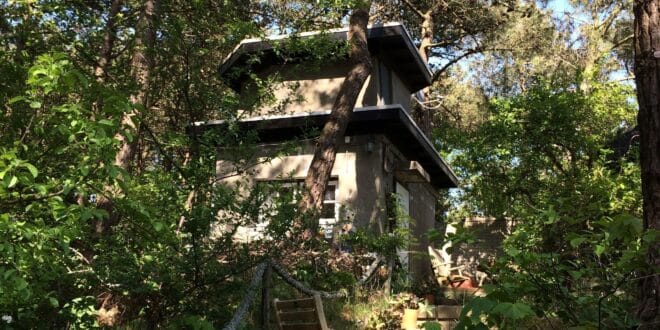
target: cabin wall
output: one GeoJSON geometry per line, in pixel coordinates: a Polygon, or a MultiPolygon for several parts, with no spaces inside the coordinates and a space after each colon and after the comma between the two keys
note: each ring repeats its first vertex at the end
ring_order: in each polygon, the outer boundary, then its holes
{"type": "MultiPolygon", "coordinates": [[[[322,67],[313,67],[302,64],[286,64],[272,67],[260,73],[260,78],[264,80],[271,78],[275,80],[272,91],[274,99],[252,113],[248,117],[281,115],[328,110],[332,108],[336,97],[347,74],[351,67],[348,62],[335,62],[322,67]]],[[[411,111],[410,90],[388,63],[384,63],[375,57],[372,58],[374,70],[365,83],[358,97],[355,107],[380,106],[394,104],[400,104],[409,112],[411,111]]],[[[256,86],[246,84],[241,92],[242,101],[245,108],[256,101],[256,86]]]]}
{"type": "MultiPolygon", "coordinates": [[[[259,74],[262,80],[277,74],[279,82],[275,83],[273,90],[274,101],[261,107],[255,115],[261,116],[272,115],[278,115],[328,110],[332,108],[336,97],[347,74],[351,67],[348,62],[336,62],[320,68],[315,68],[302,64],[287,64],[271,68],[259,74]]],[[[356,107],[374,106],[378,104],[378,74],[376,69],[373,74],[368,77],[357,99],[356,107]]],[[[254,94],[249,87],[241,93],[245,98],[250,98],[254,94]]]]}
{"type": "Polygon", "coordinates": [[[392,75],[392,104],[401,104],[405,110],[409,113],[411,112],[411,91],[399,77],[397,73],[392,72],[391,77],[392,75]]]}
{"type": "MultiPolygon", "coordinates": [[[[385,212],[385,194],[383,184],[382,158],[381,137],[372,135],[351,136],[338,146],[336,160],[331,172],[331,177],[338,180],[338,186],[336,199],[341,206],[338,220],[349,220],[359,227],[368,227],[375,230],[379,230],[383,227],[382,222],[385,212]]],[[[277,144],[260,146],[259,150],[251,162],[257,164],[249,169],[244,175],[239,175],[226,178],[222,181],[229,184],[245,183],[246,188],[258,181],[289,180],[301,180],[305,178],[313,157],[314,146],[310,141],[306,141],[291,154],[272,158],[280,148],[277,144]]],[[[216,171],[219,177],[225,177],[229,171],[233,170],[235,162],[229,161],[227,156],[220,150],[216,163],[216,171]]]]}
{"type": "MultiPolygon", "coordinates": [[[[336,160],[331,173],[332,178],[337,180],[337,202],[341,205],[338,220],[352,222],[356,228],[367,228],[374,233],[381,234],[388,232],[387,205],[387,196],[394,193],[396,163],[409,162],[394,145],[383,135],[361,135],[348,137],[338,146],[336,160]]],[[[222,181],[229,184],[243,183],[246,190],[257,181],[290,180],[300,180],[305,178],[313,156],[314,146],[311,141],[306,141],[289,155],[272,158],[281,146],[274,144],[260,146],[251,163],[257,164],[243,175],[228,177],[222,181]]],[[[436,195],[435,190],[428,182],[399,182],[410,192],[409,212],[412,219],[410,226],[412,239],[409,248],[410,269],[413,280],[421,279],[430,274],[431,266],[426,252],[428,244],[426,233],[434,227],[436,195]]],[[[220,150],[216,164],[218,176],[224,177],[232,170],[235,163],[229,160],[229,155],[220,150]]]]}
{"type": "MultiPolygon", "coordinates": [[[[411,160],[404,157],[400,151],[390,142],[385,139],[384,165],[386,178],[386,181],[391,182],[391,186],[396,181],[403,185],[408,191],[410,196],[409,203],[409,214],[411,221],[409,225],[411,236],[411,241],[409,247],[409,268],[413,281],[419,281],[432,274],[432,269],[430,259],[427,252],[428,242],[427,233],[435,227],[435,212],[438,195],[435,188],[429,182],[406,182],[403,180],[397,180],[394,174],[396,164],[407,163],[411,160]]],[[[394,192],[394,189],[388,187],[387,194],[394,192]]]]}
{"type": "Polygon", "coordinates": [[[435,215],[437,196],[433,187],[428,183],[409,183],[408,187],[411,196],[410,207],[410,215],[414,220],[411,230],[412,234],[415,239],[412,243],[411,250],[413,252],[411,258],[411,267],[414,271],[412,273],[414,281],[420,281],[433,274],[431,263],[427,252],[429,243],[427,234],[435,225],[435,215]]]}

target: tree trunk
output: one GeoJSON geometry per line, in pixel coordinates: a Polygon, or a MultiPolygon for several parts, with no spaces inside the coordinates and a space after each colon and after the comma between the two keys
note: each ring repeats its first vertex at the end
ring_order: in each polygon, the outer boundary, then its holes
{"type": "Polygon", "coordinates": [[[104,83],[107,72],[107,68],[110,64],[112,59],[112,52],[114,47],[114,43],[116,39],[116,23],[119,12],[121,8],[122,0],[113,0],[108,14],[108,18],[102,46],[99,60],[94,70],[94,74],[98,83],[104,83]]]}
{"type": "MultiPolygon", "coordinates": [[[[635,53],[635,62],[634,67],[639,107],[638,120],[640,135],[640,149],[642,184],[644,228],[648,230],[660,230],[660,80],[660,5],[660,0],[637,0],[634,5],[635,53]]],[[[654,272],[660,265],[660,256],[658,252],[659,243],[655,243],[649,248],[648,257],[649,266],[643,274],[640,285],[641,292],[639,297],[638,314],[640,322],[640,329],[656,329],[660,321],[658,306],[660,302],[660,275],[654,272]]]]}
{"type": "MultiPolygon", "coordinates": [[[[433,42],[434,28],[432,9],[421,15],[422,20],[421,29],[421,41],[419,51],[426,65],[428,61],[429,48],[433,42]]],[[[434,112],[432,108],[418,103],[415,107],[416,111],[415,120],[422,131],[427,137],[431,138],[432,133],[434,112]]],[[[430,86],[422,90],[423,97],[422,102],[426,101],[431,99],[431,89],[430,86]]]]}
{"type": "Polygon", "coordinates": [[[421,29],[421,40],[420,44],[419,49],[420,54],[425,63],[428,63],[428,59],[429,49],[433,42],[434,29],[433,14],[431,10],[421,15],[422,20],[421,29]]]}
{"type": "MultiPolygon", "coordinates": [[[[319,209],[322,205],[323,197],[336,157],[337,146],[343,137],[360,92],[372,70],[372,64],[367,43],[367,25],[369,18],[369,10],[370,4],[368,2],[355,9],[350,16],[348,38],[350,44],[349,57],[353,65],[342,85],[336,98],[330,115],[320,135],[311,164],[306,177],[305,184],[306,190],[299,205],[301,213],[306,213],[319,209]]],[[[294,225],[300,228],[303,224],[299,222],[294,225]]],[[[316,222],[310,228],[316,231],[316,222]]]]}
{"type": "MultiPolygon", "coordinates": [[[[421,42],[418,50],[425,64],[428,64],[430,49],[433,44],[433,38],[435,31],[434,17],[442,8],[446,9],[447,5],[444,1],[435,1],[430,8],[425,11],[420,10],[412,1],[404,0],[404,4],[415,14],[421,19],[421,42]]],[[[429,106],[427,102],[431,101],[431,88],[428,86],[422,90],[423,99],[415,105],[413,111],[413,117],[418,126],[427,137],[431,138],[433,127],[433,119],[435,112],[435,107],[429,106]]],[[[434,78],[431,83],[436,82],[434,78]]]]}
{"type": "MultiPolygon", "coordinates": [[[[131,75],[137,86],[137,91],[129,97],[132,104],[140,105],[144,109],[148,109],[148,99],[147,95],[149,84],[150,71],[152,66],[152,57],[150,53],[155,40],[155,32],[153,26],[155,4],[156,0],[146,0],[144,4],[136,29],[135,44],[131,61],[131,75]]],[[[129,169],[130,161],[133,157],[135,150],[135,142],[137,138],[130,139],[125,132],[136,133],[135,117],[139,115],[140,110],[135,106],[131,111],[124,113],[121,120],[122,130],[114,135],[120,146],[115,158],[114,165],[125,170],[129,169]]],[[[117,193],[116,189],[112,186],[106,186],[104,190],[106,193],[97,199],[97,206],[107,211],[109,218],[96,222],[96,232],[100,234],[107,232],[112,226],[118,223],[119,217],[111,197],[117,193]]]]}

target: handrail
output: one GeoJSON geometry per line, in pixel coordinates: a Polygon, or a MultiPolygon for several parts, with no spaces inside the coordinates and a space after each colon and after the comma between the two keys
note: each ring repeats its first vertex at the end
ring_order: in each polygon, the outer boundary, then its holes
{"type": "Polygon", "coordinates": [[[328,292],[315,290],[305,286],[304,284],[296,280],[282,268],[282,266],[275,262],[272,263],[273,268],[280,277],[286,282],[297,290],[310,296],[312,296],[315,294],[319,294],[323,298],[329,299],[347,297],[347,292],[341,292],[343,291],[335,292],[328,292]]]}
{"type": "Polygon", "coordinates": [[[235,330],[240,324],[252,303],[253,300],[256,294],[256,289],[269,261],[267,260],[257,266],[255,274],[250,283],[247,294],[243,299],[240,304],[229,323],[222,330],[235,330]]]}
{"type": "MultiPolygon", "coordinates": [[[[255,274],[251,280],[246,294],[229,322],[222,330],[233,330],[237,329],[252,303],[256,294],[256,290],[260,285],[259,281],[262,279],[265,269],[270,265],[280,277],[287,283],[299,291],[310,296],[318,295],[323,298],[328,299],[343,298],[348,296],[348,292],[344,291],[332,292],[321,291],[312,289],[306,286],[292,277],[282,266],[273,260],[268,259],[262,262],[257,266],[255,274]]],[[[358,285],[363,285],[374,272],[380,262],[384,260],[382,257],[378,257],[369,267],[364,277],[358,281],[358,285]]]]}

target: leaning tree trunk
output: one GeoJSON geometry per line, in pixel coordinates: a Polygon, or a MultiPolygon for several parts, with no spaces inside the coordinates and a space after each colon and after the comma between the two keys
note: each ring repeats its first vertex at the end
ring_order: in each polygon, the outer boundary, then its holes
{"type": "MultiPolygon", "coordinates": [[[[156,0],[146,0],[143,5],[136,29],[136,35],[134,48],[131,60],[131,76],[137,86],[137,91],[130,96],[131,103],[141,105],[142,109],[148,109],[148,100],[147,96],[152,60],[151,50],[155,40],[155,32],[153,26],[155,4],[156,0]]],[[[134,133],[136,132],[136,118],[141,111],[135,106],[131,111],[124,113],[121,119],[122,130],[113,137],[119,142],[119,149],[115,156],[114,165],[125,170],[129,169],[130,162],[135,152],[135,138],[131,141],[124,130],[134,133]]],[[[96,232],[100,234],[106,232],[119,221],[119,215],[111,198],[118,192],[113,186],[107,186],[103,188],[105,192],[97,201],[97,206],[107,211],[109,218],[101,220],[96,223],[96,232]]]]}
{"type": "MultiPolygon", "coordinates": [[[[302,214],[319,209],[322,205],[323,197],[336,157],[337,146],[343,137],[360,92],[372,70],[372,65],[367,43],[367,26],[369,18],[369,5],[367,1],[354,10],[350,17],[348,39],[350,44],[349,57],[353,65],[342,84],[334,103],[331,113],[322,131],[317,143],[312,161],[306,177],[305,184],[306,190],[299,205],[302,214]]],[[[299,228],[304,227],[300,220],[294,225],[299,228]]],[[[311,229],[316,230],[317,223],[313,223],[311,229]]]]}
{"type": "MultiPolygon", "coordinates": [[[[644,227],[648,230],[660,230],[660,78],[660,0],[637,0],[634,5],[635,53],[635,62],[634,67],[639,107],[638,120],[640,135],[640,150],[642,181],[644,227]]],[[[660,265],[659,243],[655,243],[649,248],[648,257],[649,266],[641,278],[638,315],[640,322],[640,329],[656,329],[660,323],[658,308],[660,301],[660,275],[654,272],[660,265]]]]}

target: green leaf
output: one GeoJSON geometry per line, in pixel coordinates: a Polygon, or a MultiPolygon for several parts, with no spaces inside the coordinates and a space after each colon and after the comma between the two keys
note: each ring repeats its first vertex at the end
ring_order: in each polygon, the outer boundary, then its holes
{"type": "Polygon", "coordinates": [[[522,251],[516,248],[512,247],[505,249],[506,254],[510,255],[510,256],[514,257],[520,254],[522,251]]]}
{"type": "Polygon", "coordinates": [[[558,221],[560,218],[559,216],[552,205],[551,205],[549,209],[547,211],[543,212],[547,219],[544,223],[545,224],[552,224],[558,221]]]}
{"type": "Polygon", "coordinates": [[[12,98],[6,103],[11,104],[12,104],[25,99],[24,98],[23,96],[17,96],[12,98]]]}
{"type": "Polygon", "coordinates": [[[582,277],[583,273],[579,271],[569,271],[569,273],[574,279],[578,279],[582,277]]]}
{"type": "Polygon", "coordinates": [[[49,301],[51,305],[51,306],[56,308],[59,307],[59,303],[57,299],[53,297],[49,297],[49,301]]]}
{"type": "Polygon", "coordinates": [[[18,178],[15,176],[11,176],[7,185],[8,188],[11,188],[15,186],[18,182],[18,178]]]}
{"type": "Polygon", "coordinates": [[[25,163],[24,165],[28,170],[31,174],[33,178],[35,178],[37,177],[39,172],[38,172],[37,168],[33,165],[29,163],[25,163]]]}
{"type": "Polygon", "coordinates": [[[491,312],[496,313],[508,318],[515,320],[523,319],[524,318],[535,315],[531,307],[526,304],[522,303],[512,303],[504,302],[506,303],[501,303],[495,306],[491,312]]]}
{"type": "Polygon", "coordinates": [[[153,224],[154,229],[158,232],[162,231],[164,227],[164,225],[163,223],[158,221],[154,221],[153,224]]]}
{"type": "Polygon", "coordinates": [[[40,108],[42,104],[41,102],[37,101],[31,101],[29,105],[31,108],[36,109],[40,108]]]}
{"type": "Polygon", "coordinates": [[[99,124],[107,126],[114,126],[114,123],[110,120],[106,119],[102,119],[98,121],[99,124]]]}
{"type": "Polygon", "coordinates": [[[578,237],[570,240],[570,245],[574,248],[576,248],[581,244],[586,241],[586,238],[584,237],[578,237]]]}
{"type": "Polygon", "coordinates": [[[605,246],[601,245],[596,245],[595,249],[595,253],[599,258],[605,250],[606,249],[605,246]]]}
{"type": "Polygon", "coordinates": [[[3,276],[5,280],[7,280],[17,271],[14,269],[10,269],[5,272],[4,272],[3,276]]]}

